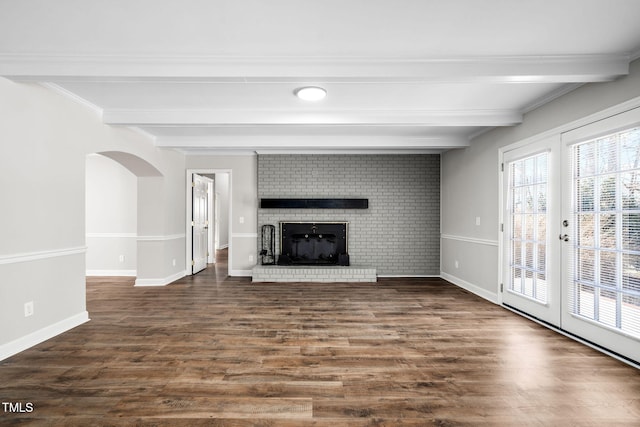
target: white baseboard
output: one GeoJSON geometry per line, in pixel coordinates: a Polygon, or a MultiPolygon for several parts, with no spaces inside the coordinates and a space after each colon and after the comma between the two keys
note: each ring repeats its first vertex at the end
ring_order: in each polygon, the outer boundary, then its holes
{"type": "Polygon", "coordinates": [[[228,274],[230,275],[228,276],[239,277],[252,277],[253,273],[252,270],[229,270],[228,274]]]}
{"type": "Polygon", "coordinates": [[[228,249],[229,245],[227,244],[223,244],[225,245],[220,245],[218,249],[216,250],[221,250],[228,249]]]}
{"type": "Polygon", "coordinates": [[[488,291],[478,286],[468,282],[455,276],[451,275],[447,273],[441,272],[441,278],[450,282],[455,285],[460,287],[493,303],[498,305],[498,295],[494,293],[488,291]]]}
{"type": "Polygon", "coordinates": [[[164,278],[150,279],[136,279],[134,286],[139,287],[143,287],[148,286],[146,287],[157,286],[165,286],[169,284],[186,276],[186,271],[181,271],[169,276],[164,278]]]}
{"type": "Polygon", "coordinates": [[[377,277],[380,278],[439,278],[442,276],[438,275],[412,275],[392,274],[378,274],[377,277]]]}
{"type": "Polygon", "coordinates": [[[86,276],[91,277],[134,277],[138,274],[136,270],[86,270],[86,276]]]}
{"type": "Polygon", "coordinates": [[[53,324],[34,332],[3,345],[0,345],[0,360],[3,360],[54,337],[71,329],[89,321],[88,312],[85,311],[78,314],[53,324]]]}

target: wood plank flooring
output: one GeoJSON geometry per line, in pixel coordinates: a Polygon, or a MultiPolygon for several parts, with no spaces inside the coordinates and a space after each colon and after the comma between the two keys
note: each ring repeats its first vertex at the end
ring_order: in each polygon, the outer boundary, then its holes
{"type": "Polygon", "coordinates": [[[569,426],[640,426],[640,371],[626,365],[479,298],[440,279],[381,279],[377,284],[330,283],[252,284],[248,278],[227,278],[225,262],[163,288],[134,288],[132,279],[88,279],[87,288],[88,310],[92,321],[0,363],[0,402],[33,403],[32,413],[7,413],[0,406],[0,425],[86,426],[90,425],[227,426],[569,426]]]}

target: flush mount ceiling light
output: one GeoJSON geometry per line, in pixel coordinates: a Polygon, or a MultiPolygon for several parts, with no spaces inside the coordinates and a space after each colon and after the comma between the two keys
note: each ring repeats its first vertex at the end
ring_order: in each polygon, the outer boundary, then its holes
{"type": "Polygon", "coordinates": [[[327,93],[326,90],[320,87],[310,86],[302,87],[295,90],[294,93],[297,97],[303,100],[310,101],[318,101],[326,97],[327,93]]]}

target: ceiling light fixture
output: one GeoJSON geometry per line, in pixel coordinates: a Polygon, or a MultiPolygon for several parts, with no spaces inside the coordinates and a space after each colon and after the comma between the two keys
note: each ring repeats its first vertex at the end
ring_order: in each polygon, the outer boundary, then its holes
{"type": "Polygon", "coordinates": [[[299,98],[306,101],[318,101],[326,97],[327,93],[326,90],[320,87],[310,86],[302,87],[295,90],[294,94],[299,98]]]}

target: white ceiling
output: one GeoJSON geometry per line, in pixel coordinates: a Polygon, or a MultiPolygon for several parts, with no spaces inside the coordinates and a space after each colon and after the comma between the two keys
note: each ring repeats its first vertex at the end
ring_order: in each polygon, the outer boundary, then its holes
{"type": "Polygon", "coordinates": [[[334,150],[365,152],[436,152],[468,145],[471,137],[495,126],[511,126],[521,122],[524,113],[584,83],[609,81],[627,75],[629,62],[640,55],[640,0],[315,0],[55,0],[0,0],[0,75],[19,81],[36,81],[98,107],[106,124],[136,127],[154,138],[155,145],[195,152],[230,151],[288,152],[334,150]],[[327,99],[315,103],[303,102],[292,95],[302,85],[320,85],[328,91],[327,99]]]}

